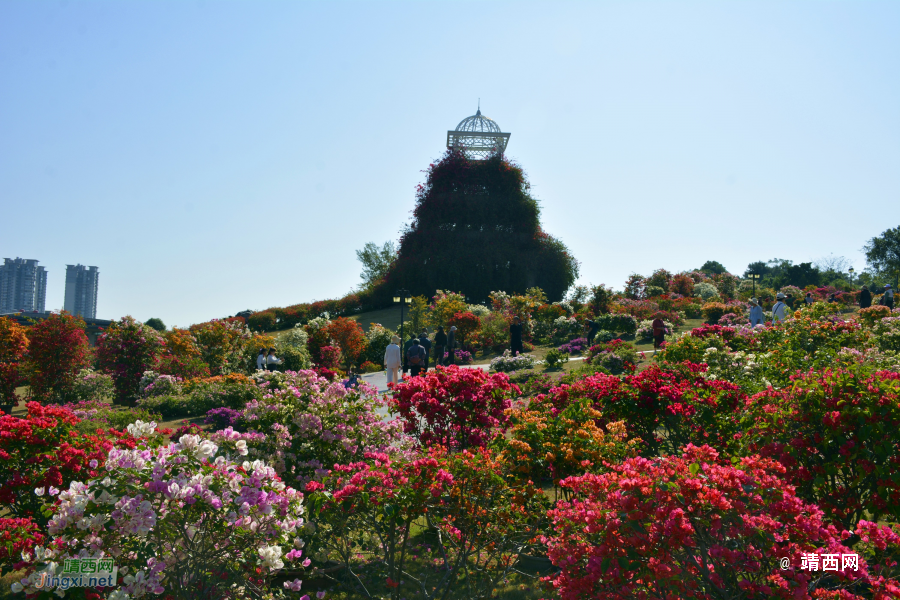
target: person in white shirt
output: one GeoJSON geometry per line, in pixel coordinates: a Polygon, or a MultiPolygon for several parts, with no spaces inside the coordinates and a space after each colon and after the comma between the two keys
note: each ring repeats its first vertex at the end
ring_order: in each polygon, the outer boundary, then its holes
{"type": "Polygon", "coordinates": [[[893,310],[894,304],[894,293],[891,285],[887,283],[883,296],[883,304],[893,310]]]}
{"type": "Polygon", "coordinates": [[[265,348],[261,348],[258,355],[256,364],[257,366],[257,370],[266,370],[266,355],[267,351],[265,348]]]}
{"type": "Polygon", "coordinates": [[[401,353],[399,344],[401,339],[397,336],[393,336],[390,343],[386,348],[384,356],[384,362],[388,384],[392,383],[396,385],[398,382],[398,374],[401,367],[401,353]]]}
{"type": "Polygon", "coordinates": [[[283,363],[283,359],[277,358],[274,348],[269,348],[269,351],[266,362],[267,366],[267,370],[271,371],[275,371],[277,365],[281,365],[283,363]]]}
{"type": "Polygon", "coordinates": [[[776,302],[772,308],[773,320],[773,324],[785,320],[785,313],[786,305],[784,302],[785,295],[782,293],[778,293],[776,296],[776,302]]]}

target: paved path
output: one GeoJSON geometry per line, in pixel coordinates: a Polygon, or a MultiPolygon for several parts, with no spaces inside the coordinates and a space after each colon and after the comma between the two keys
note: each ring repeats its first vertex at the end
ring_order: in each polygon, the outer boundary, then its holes
{"type": "MultiPolygon", "coordinates": [[[[362,375],[361,378],[367,383],[377,388],[380,393],[385,393],[388,391],[387,386],[386,371],[380,371],[378,372],[362,375]]],[[[474,365],[460,365],[466,368],[477,368],[486,371],[489,369],[489,364],[476,364],[474,365]]],[[[585,357],[571,357],[569,361],[578,361],[585,360],[585,357]]],[[[642,351],[646,354],[651,354],[655,352],[655,350],[650,350],[646,351],[642,351]]],[[[539,361],[539,364],[544,361],[539,361]]]]}

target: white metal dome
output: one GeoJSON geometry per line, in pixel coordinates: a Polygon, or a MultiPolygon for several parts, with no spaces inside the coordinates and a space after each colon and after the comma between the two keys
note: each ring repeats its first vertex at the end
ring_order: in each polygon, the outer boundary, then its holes
{"type": "Polygon", "coordinates": [[[460,122],[455,130],[448,131],[447,144],[448,148],[455,148],[464,151],[471,159],[485,159],[494,154],[504,152],[506,148],[510,134],[501,132],[500,128],[495,121],[482,115],[479,106],[475,115],[468,117],[460,122]]]}
{"type": "Polygon", "coordinates": [[[456,130],[457,131],[491,133],[499,133],[502,131],[494,120],[482,115],[479,108],[475,115],[466,118],[457,125],[456,130]]]}

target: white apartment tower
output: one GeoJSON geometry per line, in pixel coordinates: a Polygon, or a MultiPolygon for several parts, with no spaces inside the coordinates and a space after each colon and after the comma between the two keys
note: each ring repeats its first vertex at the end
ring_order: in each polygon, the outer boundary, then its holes
{"type": "Polygon", "coordinates": [[[96,266],[87,267],[79,265],[67,265],[66,274],[64,310],[71,314],[85,318],[96,318],[96,312],[99,272],[96,266]]]}
{"type": "Polygon", "coordinates": [[[0,313],[8,313],[21,311],[36,312],[44,312],[45,308],[47,275],[44,267],[38,265],[39,260],[18,258],[14,259],[5,258],[4,263],[0,268],[0,313]]]}

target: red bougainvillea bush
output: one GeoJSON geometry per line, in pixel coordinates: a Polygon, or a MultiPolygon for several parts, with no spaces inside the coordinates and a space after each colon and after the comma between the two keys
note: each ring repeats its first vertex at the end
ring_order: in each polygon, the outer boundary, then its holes
{"type": "Polygon", "coordinates": [[[74,427],[80,420],[67,409],[31,402],[27,404],[28,414],[24,419],[6,415],[0,416],[0,507],[15,517],[30,517],[40,524],[46,524],[46,518],[41,512],[45,493],[48,499],[59,490],[67,488],[71,481],[88,479],[98,474],[97,465],[104,462],[110,449],[114,447],[133,448],[136,441],[128,434],[111,429],[103,432],[103,436],[80,433],[74,427]]]}
{"type": "Polygon", "coordinates": [[[744,396],[739,387],[733,383],[704,379],[705,365],[683,364],[664,368],[652,367],[638,374],[621,378],[603,374],[597,374],[554,389],[550,392],[556,399],[551,401],[561,409],[574,397],[589,398],[607,422],[624,421],[629,437],[642,439],[644,456],[676,453],[684,445],[690,443],[711,445],[721,449],[729,445],[738,429],[738,412],[744,402],[744,396]]]}
{"type": "Polygon", "coordinates": [[[744,416],[745,433],[742,440],[749,451],[775,458],[787,467],[787,479],[796,486],[800,496],[821,506],[834,521],[848,527],[864,516],[895,521],[900,519],[900,446],[897,441],[897,433],[900,428],[900,373],[886,371],[874,372],[856,365],[850,369],[808,373],[792,376],[792,386],[781,390],[769,389],[751,398],[744,416]]]}
{"type": "MultiPolygon", "coordinates": [[[[750,457],[728,464],[711,448],[688,445],[682,456],[652,459],[632,458],[605,474],[574,477],[563,482],[578,494],[571,502],[561,502],[550,513],[555,531],[548,537],[549,556],[562,572],[546,579],[561,599],[617,599],[812,598],[896,598],[900,589],[881,577],[882,565],[870,566],[864,556],[857,555],[858,567],[840,565],[836,571],[804,570],[804,554],[838,555],[854,553],[841,542],[852,535],[824,522],[822,511],[796,497],[792,488],[781,479],[785,467],[772,460],[750,457]]],[[[896,538],[882,530],[872,531],[870,524],[860,524],[862,534],[895,546],[896,538]]]]}
{"type": "Polygon", "coordinates": [[[479,369],[466,369],[455,366],[437,368],[423,377],[414,377],[394,387],[395,393],[391,401],[392,409],[398,413],[404,424],[404,432],[413,436],[424,446],[439,445],[449,448],[462,448],[485,445],[497,430],[504,430],[509,417],[504,411],[511,406],[511,399],[520,393],[519,387],[510,383],[508,376],[504,373],[490,375],[479,369]]]}

